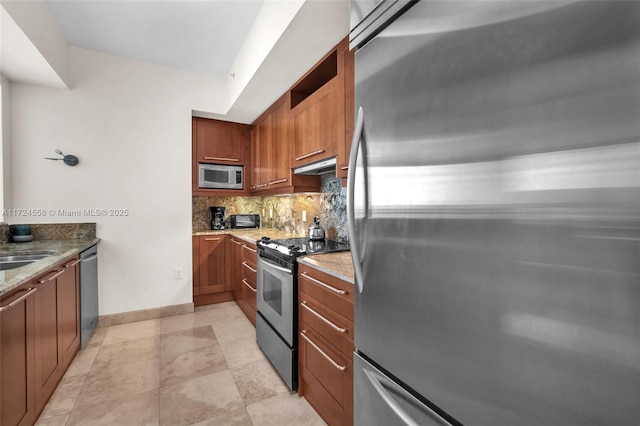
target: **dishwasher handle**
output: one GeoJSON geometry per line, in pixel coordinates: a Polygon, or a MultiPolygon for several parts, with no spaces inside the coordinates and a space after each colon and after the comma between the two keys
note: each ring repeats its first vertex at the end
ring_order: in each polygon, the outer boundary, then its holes
{"type": "Polygon", "coordinates": [[[84,263],[92,261],[97,260],[97,253],[92,255],[91,255],[85,258],[83,258],[82,257],[81,262],[84,263]]]}

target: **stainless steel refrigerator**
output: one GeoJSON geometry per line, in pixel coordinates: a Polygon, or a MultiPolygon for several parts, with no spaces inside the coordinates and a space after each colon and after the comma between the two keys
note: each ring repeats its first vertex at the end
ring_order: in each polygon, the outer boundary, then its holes
{"type": "Polygon", "coordinates": [[[355,131],[349,171],[348,211],[356,279],[355,314],[354,397],[356,425],[433,424],[500,425],[639,425],[640,413],[640,2],[630,1],[352,1],[351,45],[355,50],[355,131]]]}

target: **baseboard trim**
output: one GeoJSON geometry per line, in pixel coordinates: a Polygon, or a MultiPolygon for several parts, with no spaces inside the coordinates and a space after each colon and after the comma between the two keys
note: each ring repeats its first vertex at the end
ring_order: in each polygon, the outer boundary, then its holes
{"type": "Polygon", "coordinates": [[[194,312],[194,303],[187,303],[183,304],[173,305],[157,308],[140,310],[100,316],[97,327],[105,327],[122,324],[160,318],[190,313],[194,312]]]}

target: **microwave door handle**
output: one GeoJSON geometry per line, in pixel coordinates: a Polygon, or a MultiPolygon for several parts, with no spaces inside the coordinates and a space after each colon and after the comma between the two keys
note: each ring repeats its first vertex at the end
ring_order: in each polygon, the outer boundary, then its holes
{"type": "MultiPolygon", "coordinates": [[[[363,107],[359,107],[357,114],[351,147],[347,180],[348,184],[347,205],[347,216],[349,236],[351,243],[351,252],[353,260],[356,287],[361,294],[364,286],[362,263],[363,250],[361,251],[358,245],[358,239],[356,233],[355,204],[354,198],[355,194],[355,182],[356,166],[359,148],[362,147],[362,157],[364,172],[364,189],[365,219],[368,215],[368,185],[365,144],[364,119],[363,107]]],[[[364,228],[361,232],[364,232],[364,228]]]]}

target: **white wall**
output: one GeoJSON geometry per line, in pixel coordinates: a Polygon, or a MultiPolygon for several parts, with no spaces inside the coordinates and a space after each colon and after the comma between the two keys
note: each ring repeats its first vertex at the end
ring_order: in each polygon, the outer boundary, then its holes
{"type": "MultiPolygon", "coordinates": [[[[1,118],[0,123],[0,187],[0,209],[4,209],[11,201],[11,83],[4,76],[0,74],[0,114],[1,118]]],[[[4,215],[0,211],[0,222],[4,221],[4,215]]]]}
{"type": "Polygon", "coordinates": [[[31,217],[25,219],[7,218],[9,223],[97,222],[97,233],[102,240],[99,259],[100,315],[192,302],[191,235],[191,109],[222,110],[224,98],[221,82],[207,76],[145,63],[88,50],[70,47],[71,90],[61,90],[20,83],[12,83],[12,163],[12,208],[63,209],[129,209],[128,217],[63,217],[57,216],[31,217]],[[50,161],[42,158],[53,155],[56,148],[79,157],[80,164],[69,168],[60,161],[50,161]],[[174,279],[174,267],[184,267],[184,279],[174,279]]]}

